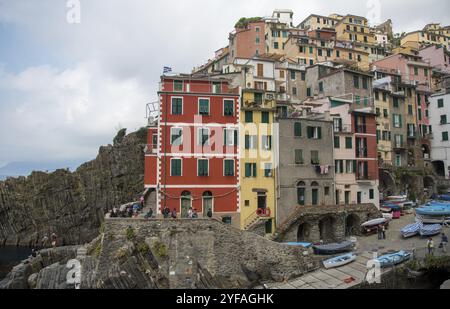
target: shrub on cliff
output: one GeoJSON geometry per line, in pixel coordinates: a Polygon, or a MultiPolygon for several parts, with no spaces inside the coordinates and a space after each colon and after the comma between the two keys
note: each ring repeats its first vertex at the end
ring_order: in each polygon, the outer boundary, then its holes
{"type": "Polygon", "coordinates": [[[113,140],[113,143],[115,146],[121,143],[126,135],[126,133],[127,129],[125,128],[119,130],[113,140]]]}

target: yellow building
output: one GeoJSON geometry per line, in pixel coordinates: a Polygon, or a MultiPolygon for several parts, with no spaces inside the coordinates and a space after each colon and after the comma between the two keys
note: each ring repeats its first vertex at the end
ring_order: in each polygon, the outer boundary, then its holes
{"type": "Polygon", "coordinates": [[[276,109],[275,92],[271,92],[260,90],[246,89],[242,91],[242,101],[240,114],[241,128],[240,133],[240,184],[240,196],[241,228],[246,230],[265,225],[264,229],[267,234],[271,234],[275,232],[276,204],[276,158],[275,160],[276,149],[273,126],[276,109]]]}
{"type": "Polygon", "coordinates": [[[448,34],[449,30],[444,28],[442,29],[436,29],[417,31],[411,32],[402,37],[401,42],[402,46],[408,45],[417,49],[420,49],[423,45],[430,44],[439,44],[445,46],[448,50],[450,47],[450,35],[448,34]]]}
{"type": "Polygon", "coordinates": [[[313,14],[309,16],[299,24],[298,28],[308,30],[314,30],[326,28],[334,28],[335,25],[339,22],[342,17],[342,16],[335,14],[329,16],[325,16],[313,14]]]}
{"type": "Polygon", "coordinates": [[[266,29],[265,33],[266,43],[266,53],[271,54],[284,54],[284,50],[285,44],[289,37],[289,28],[286,24],[278,22],[266,22],[266,29]]]}
{"type": "Polygon", "coordinates": [[[337,40],[341,41],[345,41],[356,42],[372,46],[376,45],[377,41],[374,33],[370,29],[368,22],[366,18],[360,16],[350,15],[346,15],[337,23],[335,27],[337,38],[337,40]]]}

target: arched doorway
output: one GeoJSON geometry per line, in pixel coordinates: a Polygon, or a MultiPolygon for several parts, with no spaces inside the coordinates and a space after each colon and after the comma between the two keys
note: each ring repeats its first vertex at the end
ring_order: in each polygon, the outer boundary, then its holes
{"type": "Polygon", "coordinates": [[[318,205],[319,203],[319,184],[317,182],[313,182],[311,183],[312,191],[311,189],[312,197],[312,205],[318,205]]]}
{"type": "Polygon", "coordinates": [[[324,241],[324,242],[328,242],[334,240],[335,238],[335,229],[334,224],[335,226],[335,220],[334,218],[330,216],[326,216],[319,221],[319,231],[320,239],[324,241]]]}
{"type": "Polygon", "coordinates": [[[354,214],[351,214],[347,216],[345,222],[345,237],[354,236],[360,235],[360,224],[361,224],[360,220],[358,216],[354,214]]]}
{"type": "Polygon", "coordinates": [[[181,201],[180,206],[181,218],[187,218],[188,216],[188,211],[191,207],[192,209],[192,197],[190,192],[188,191],[183,191],[181,195],[181,201]]]}
{"type": "Polygon", "coordinates": [[[297,241],[300,242],[305,242],[309,240],[310,238],[310,232],[311,228],[310,224],[306,223],[303,223],[298,226],[297,235],[297,241]]]}
{"type": "Polygon", "coordinates": [[[443,161],[433,161],[432,164],[435,171],[437,175],[441,177],[445,177],[446,173],[445,169],[445,165],[443,161]]]}
{"type": "Polygon", "coordinates": [[[202,196],[202,201],[203,215],[206,219],[208,211],[211,210],[212,213],[213,211],[213,196],[212,192],[208,191],[205,191],[202,196]]]}
{"type": "Polygon", "coordinates": [[[305,182],[301,181],[297,183],[297,198],[298,204],[303,206],[306,205],[306,186],[305,182]]]}

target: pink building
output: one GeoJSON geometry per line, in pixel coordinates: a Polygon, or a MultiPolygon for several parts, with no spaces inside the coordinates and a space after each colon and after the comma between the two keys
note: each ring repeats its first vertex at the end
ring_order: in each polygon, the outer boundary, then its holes
{"type": "Polygon", "coordinates": [[[422,60],[430,64],[433,68],[446,73],[450,73],[450,52],[445,49],[444,47],[440,47],[435,45],[431,45],[424,48],[419,51],[419,56],[421,56],[422,60]]]}

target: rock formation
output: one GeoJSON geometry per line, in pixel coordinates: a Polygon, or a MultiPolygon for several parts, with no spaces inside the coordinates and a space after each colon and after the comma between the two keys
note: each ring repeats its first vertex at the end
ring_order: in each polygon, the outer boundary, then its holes
{"type": "Polygon", "coordinates": [[[146,130],[140,130],[128,135],[116,144],[100,147],[99,153],[96,159],[82,165],[73,173],[66,170],[58,170],[52,173],[34,172],[29,177],[10,178],[0,183],[0,245],[39,246],[42,238],[53,233],[57,234],[62,245],[82,244],[90,241],[98,235],[98,230],[104,218],[104,213],[113,207],[135,199],[143,190],[144,155],[143,151],[146,143],[146,130]]]}
{"type": "MultiPolygon", "coordinates": [[[[282,281],[299,276],[318,266],[317,262],[303,249],[276,243],[249,232],[239,230],[214,220],[199,219],[195,220],[159,220],[107,219],[103,233],[91,243],[85,246],[84,255],[79,259],[81,263],[81,288],[127,289],[132,288],[148,289],[167,288],[184,289],[207,288],[251,288],[268,281],[282,281]]],[[[66,250],[66,256],[60,256],[59,260],[47,258],[53,250],[45,250],[36,258],[28,260],[16,267],[0,284],[0,288],[74,288],[66,283],[66,277],[69,270],[66,266],[68,260],[80,254],[80,248],[71,247],[66,250]]],[[[65,248],[58,248],[52,256],[56,256],[65,248]]]]}

